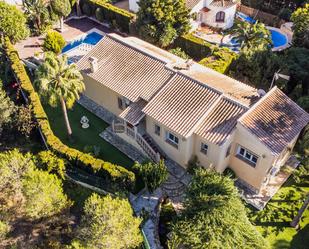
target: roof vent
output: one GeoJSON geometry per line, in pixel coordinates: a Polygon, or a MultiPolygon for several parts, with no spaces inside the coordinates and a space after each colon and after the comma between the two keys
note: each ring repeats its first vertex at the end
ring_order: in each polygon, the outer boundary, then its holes
{"type": "Polygon", "coordinates": [[[177,70],[189,70],[194,63],[194,61],[190,59],[188,60],[184,61],[186,62],[181,62],[173,64],[172,67],[177,70]]]}
{"type": "Polygon", "coordinates": [[[98,59],[95,57],[89,57],[90,67],[92,73],[95,73],[98,69],[98,59]]]}
{"type": "Polygon", "coordinates": [[[266,92],[262,89],[258,89],[257,92],[259,96],[260,97],[264,97],[262,96],[266,95],[266,92]]]}

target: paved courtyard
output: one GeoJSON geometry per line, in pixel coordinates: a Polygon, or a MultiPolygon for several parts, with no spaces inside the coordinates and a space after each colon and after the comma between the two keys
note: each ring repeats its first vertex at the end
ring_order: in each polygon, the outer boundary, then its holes
{"type": "MultiPolygon", "coordinates": [[[[82,18],[72,18],[66,21],[64,27],[64,31],[62,35],[67,42],[71,41],[75,38],[86,33],[92,29],[95,28],[105,33],[110,33],[111,30],[102,25],[97,22],[85,17],[82,18]]],[[[44,35],[40,35],[42,36],[30,37],[27,39],[16,44],[15,46],[19,53],[21,59],[25,59],[29,58],[35,55],[35,53],[42,53],[42,45],[44,41],[44,35]]]]}

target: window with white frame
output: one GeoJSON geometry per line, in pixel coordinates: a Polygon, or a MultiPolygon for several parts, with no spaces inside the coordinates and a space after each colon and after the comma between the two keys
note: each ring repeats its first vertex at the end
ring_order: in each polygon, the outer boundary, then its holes
{"type": "Polygon", "coordinates": [[[155,124],[154,131],[156,135],[160,136],[161,132],[161,127],[159,125],[155,124]]]}
{"type": "Polygon", "coordinates": [[[178,148],[179,140],[179,138],[173,134],[169,132],[166,132],[166,142],[167,142],[177,148],[178,148]]]}
{"type": "Polygon", "coordinates": [[[246,149],[240,146],[238,146],[237,153],[238,158],[239,158],[244,161],[248,163],[250,165],[254,167],[256,166],[258,160],[258,156],[246,149]]]}
{"type": "Polygon", "coordinates": [[[200,149],[201,153],[205,154],[206,155],[207,155],[208,149],[208,145],[202,142],[201,144],[201,148],[200,149]]]}

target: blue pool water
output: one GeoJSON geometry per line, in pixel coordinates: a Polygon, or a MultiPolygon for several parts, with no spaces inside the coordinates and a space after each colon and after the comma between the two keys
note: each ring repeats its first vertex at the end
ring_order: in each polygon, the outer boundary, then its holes
{"type": "Polygon", "coordinates": [[[82,38],[78,40],[76,40],[68,44],[63,48],[62,53],[64,53],[78,46],[83,43],[89,44],[92,45],[96,45],[103,37],[104,36],[96,32],[92,32],[88,34],[87,35],[87,36],[82,38]]]}
{"type": "Polygon", "coordinates": [[[275,48],[278,47],[285,45],[288,42],[286,36],[283,34],[275,30],[270,29],[272,42],[273,42],[273,45],[275,48]]]}
{"type": "Polygon", "coordinates": [[[249,16],[241,12],[237,12],[236,15],[238,17],[244,20],[245,21],[253,24],[256,23],[256,20],[255,20],[249,16]]]}
{"type": "MultiPolygon", "coordinates": [[[[284,45],[288,43],[287,37],[285,35],[278,31],[277,30],[269,29],[269,30],[271,34],[271,38],[273,43],[273,47],[276,48],[284,45]]],[[[257,21],[255,20],[249,16],[241,12],[237,12],[236,15],[238,17],[242,19],[247,22],[254,24],[257,21]]]]}

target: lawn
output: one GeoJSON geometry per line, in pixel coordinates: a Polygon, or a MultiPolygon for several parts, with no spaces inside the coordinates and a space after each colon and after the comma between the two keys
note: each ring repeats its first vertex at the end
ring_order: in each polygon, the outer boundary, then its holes
{"type": "Polygon", "coordinates": [[[45,105],[44,108],[48,116],[50,123],[52,129],[55,135],[65,144],[71,147],[79,150],[85,152],[94,152],[94,147],[99,148],[98,152],[95,156],[102,159],[124,167],[128,169],[132,169],[133,161],[120,151],[102,138],[98,135],[108,126],[108,124],[90,112],[79,104],[75,104],[71,110],[68,110],[68,114],[73,134],[72,142],[68,139],[66,129],[62,112],[60,107],[53,108],[49,106],[45,105]],[[80,122],[81,117],[85,115],[89,120],[90,127],[87,129],[82,129],[80,122]]]}
{"type": "Polygon", "coordinates": [[[305,197],[309,192],[309,179],[303,179],[300,183],[296,183],[292,177],[290,177],[266,206],[264,210],[258,212],[253,208],[249,208],[249,213],[250,219],[257,227],[262,234],[269,242],[272,248],[285,249],[283,248],[300,249],[309,248],[309,210],[307,209],[304,214],[300,223],[300,228],[298,231],[290,226],[290,223],[295,216],[302,205],[305,197]]]}

